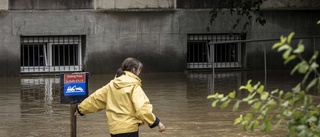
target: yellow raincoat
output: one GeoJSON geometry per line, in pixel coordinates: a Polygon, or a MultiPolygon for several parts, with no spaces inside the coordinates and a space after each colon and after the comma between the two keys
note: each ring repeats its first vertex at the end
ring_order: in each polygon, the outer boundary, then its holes
{"type": "Polygon", "coordinates": [[[81,116],[85,114],[94,113],[106,109],[106,116],[110,134],[116,134],[134,132],[138,131],[138,126],[147,123],[151,129],[152,128],[158,126],[159,120],[152,112],[152,106],[148,98],[141,87],[141,81],[139,77],[129,71],[125,71],[123,75],[110,81],[106,86],[104,86],[93,93],[76,107],[81,116]]]}

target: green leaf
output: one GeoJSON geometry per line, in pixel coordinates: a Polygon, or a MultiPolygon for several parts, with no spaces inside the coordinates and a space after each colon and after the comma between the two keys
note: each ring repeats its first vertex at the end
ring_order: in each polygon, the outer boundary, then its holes
{"type": "Polygon", "coordinates": [[[317,24],[320,24],[320,20],[318,20],[317,24]]]}
{"type": "Polygon", "coordinates": [[[291,55],[286,59],[285,60],[284,64],[287,64],[291,61],[295,59],[296,59],[296,55],[291,55]]]}
{"type": "Polygon", "coordinates": [[[294,67],[290,73],[290,75],[292,75],[296,72],[294,71],[297,71],[301,64],[300,63],[298,64],[294,67]]]}
{"type": "Polygon", "coordinates": [[[240,85],[239,90],[246,89],[246,86],[241,86],[240,85]]]}
{"type": "Polygon", "coordinates": [[[275,91],[274,89],[271,93],[272,95],[279,92],[277,88],[275,91]]]}
{"type": "Polygon", "coordinates": [[[280,42],[283,43],[285,43],[287,38],[283,36],[280,37],[280,42]]]}
{"type": "Polygon", "coordinates": [[[264,101],[267,100],[268,96],[269,98],[269,93],[267,92],[263,92],[259,95],[261,96],[260,99],[264,101]]]}
{"type": "Polygon", "coordinates": [[[282,89],[279,93],[278,98],[281,99],[281,98],[284,93],[282,89]]]}
{"type": "Polygon", "coordinates": [[[299,111],[295,111],[293,114],[293,121],[294,119],[301,120],[301,119],[305,114],[304,113],[299,111]]]}
{"type": "MultiPolygon", "coordinates": [[[[301,130],[298,134],[299,137],[306,137],[307,136],[306,129],[307,128],[305,128],[301,130]]],[[[304,126],[300,125],[300,127],[307,127],[303,125],[304,126]]],[[[299,126],[298,127],[299,129],[299,126]]]]}
{"type": "Polygon", "coordinates": [[[298,69],[298,71],[299,73],[304,74],[308,71],[309,67],[308,63],[305,61],[301,61],[303,62],[299,63],[300,65],[298,69]]]}
{"type": "Polygon", "coordinates": [[[319,52],[317,51],[316,50],[311,58],[310,57],[309,64],[313,62],[313,61],[317,59],[319,52]]]}
{"type": "Polygon", "coordinates": [[[239,107],[240,101],[237,101],[233,106],[232,110],[233,112],[237,111],[239,107]]]}
{"type": "Polygon", "coordinates": [[[255,96],[257,92],[255,92],[250,94],[249,94],[247,98],[250,100],[251,99],[255,96]]]}
{"type": "Polygon", "coordinates": [[[298,46],[293,52],[294,53],[299,54],[303,52],[304,52],[305,47],[304,46],[302,43],[302,40],[300,40],[298,46]]]}
{"type": "Polygon", "coordinates": [[[257,90],[258,93],[260,93],[264,91],[264,85],[260,85],[258,89],[257,90]]]}
{"type": "Polygon", "coordinates": [[[243,118],[241,114],[240,117],[236,118],[234,121],[234,125],[238,124],[243,121],[243,118]]]}
{"type": "Polygon", "coordinates": [[[230,101],[230,99],[228,100],[221,105],[220,108],[220,109],[224,109],[225,108],[229,105],[230,101]]]}
{"type": "Polygon", "coordinates": [[[311,118],[310,116],[308,120],[307,118],[307,122],[316,122],[317,120],[317,119],[315,116],[311,116],[311,118]]]}
{"type": "Polygon", "coordinates": [[[271,110],[277,103],[272,99],[270,100],[269,100],[267,104],[268,104],[268,109],[271,110]]]}
{"type": "Polygon", "coordinates": [[[311,70],[318,70],[316,69],[320,66],[315,62],[313,62],[310,67],[311,70]]]}
{"type": "Polygon", "coordinates": [[[253,116],[253,114],[249,113],[245,115],[247,116],[244,117],[244,120],[248,121],[252,120],[253,116]]]}
{"type": "Polygon", "coordinates": [[[285,101],[285,102],[281,104],[281,106],[286,107],[288,107],[289,103],[289,101],[285,101]]]}
{"type": "Polygon", "coordinates": [[[216,100],[212,102],[212,107],[216,107],[216,105],[219,101],[220,100],[216,100]]]}
{"type": "Polygon", "coordinates": [[[259,81],[256,85],[255,84],[253,88],[256,89],[257,89],[260,84],[260,83],[259,81]]]}
{"type": "Polygon", "coordinates": [[[219,94],[217,97],[217,98],[222,99],[224,96],[224,94],[219,94]]]}
{"type": "MultiPolygon", "coordinates": [[[[301,83],[299,83],[292,89],[293,93],[299,93],[301,90],[301,83]]],[[[286,100],[286,97],[285,98],[286,100]]]]}
{"type": "Polygon", "coordinates": [[[316,78],[314,78],[308,85],[306,88],[306,91],[310,91],[308,90],[315,85],[317,83],[318,79],[316,78]]]}
{"type": "Polygon", "coordinates": [[[207,99],[211,99],[217,97],[214,95],[209,95],[208,94],[207,99]]]}
{"type": "Polygon", "coordinates": [[[244,121],[246,120],[242,121],[241,123],[243,126],[243,131],[247,131],[247,129],[248,121],[244,121]]]}
{"type": "Polygon", "coordinates": [[[263,115],[259,115],[257,118],[257,120],[261,120],[265,118],[264,117],[263,115]]]}
{"type": "Polygon", "coordinates": [[[230,92],[228,96],[233,99],[234,97],[235,99],[235,95],[237,93],[234,91],[232,92],[230,92]]]}
{"type": "Polygon", "coordinates": [[[305,84],[306,80],[308,79],[310,74],[311,74],[312,70],[309,70],[305,75],[302,81],[302,84],[305,84]]]}
{"type": "Polygon", "coordinates": [[[280,52],[284,50],[291,50],[292,48],[287,44],[282,45],[281,47],[279,47],[277,51],[280,52]]]}
{"type": "Polygon", "coordinates": [[[275,43],[272,47],[272,49],[275,49],[283,45],[283,43],[279,42],[277,43],[275,43]]]}
{"type": "Polygon", "coordinates": [[[257,99],[252,99],[254,100],[249,100],[248,103],[250,105],[255,102],[259,100],[257,99]]]}
{"type": "Polygon", "coordinates": [[[288,37],[287,40],[288,43],[291,43],[291,40],[295,33],[293,32],[291,32],[288,37]]]}
{"type": "Polygon", "coordinates": [[[284,109],[283,115],[287,117],[291,117],[292,116],[292,112],[291,111],[286,109],[285,111],[284,109]]]}
{"type": "Polygon", "coordinates": [[[256,127],[259,126],[259,121],[255,120],[251,122],[249,126],[251,131],[253,132],[256,127]]]}
{"type": "Polygon", "coordinates": [[[245,89],[249,91],[249,90],[251,87],[251,80],[252,82],[251,78],[249,81],[248,79],[246,86],[240,86],[239,90],[245,89]]]}
{"type": "Polygon", "coordinates": [[[271,122],[269,120],[265,120],[262,125],[261,128],[261,130],[267,132],[271,130],[272,126],[271,122]]]}
{"type": "Polygon", "coordinates": [[[307,126],[305,125],[299,125],[298,127],[297,125],[297,130],[300,131],[305,130],[303,129],[307,129],[307,126]]]}
{"type": "Polygon", "coordinates": [[[261,106],[261,102],[257,102],[253,104],[252,107],[254,110],[258,110],[261,106]]]}
{"type": "Polygon", "coordinates": [[[285,95],[284,99],[288,99],[288,98],[292,97],[293,93],[289,92],[288,91],[285,95]]]}
{"type": "Polygon", "coordinates": [[[282,56],[284,60],[285,59],[286,60],[289,56],[290,55],[292,50],[290,49],[289,49],[285,51],[282,56]]]}
{"type": "MultiPolygon", "coordinates": [[[[268,111],[268,109],[263,109],[262,111],[260,110],[261,111],[261,115],[266,116],[268,111]]],[[[263,107],[262,106],[262,108],[263,108],[263,107]]]]}
{"type": "Polygon", "coordinates": [[[280,119],[274,127],[274,129],[277,129],[280,125],[282,121],[282,119],[280,119]]]}
{"type": "Polygon", "coordinates": [[[230,97],[226,96],[220,100],[222,101],[220,102],[224,102],[230,97]]]}

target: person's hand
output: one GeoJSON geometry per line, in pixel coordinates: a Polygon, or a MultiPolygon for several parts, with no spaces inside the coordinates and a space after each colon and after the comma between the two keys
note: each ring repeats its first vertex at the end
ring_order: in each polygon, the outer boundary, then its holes
{"type": "Polygon", "coordinates": [[[163,125],[160,121],[158,127],[159,128],[159,132],[161,132],[165,131],[165,128],[164,123],[163,125]]]}

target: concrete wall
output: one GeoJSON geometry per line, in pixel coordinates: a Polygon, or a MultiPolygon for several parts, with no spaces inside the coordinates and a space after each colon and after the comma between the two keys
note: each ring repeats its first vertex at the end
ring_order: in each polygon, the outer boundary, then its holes
{"type": "Polygon", "coordinates": [[[96,8],[97,9],[112,10],[119,9],[123,9],[127,10],[132,9],[174,9],[175,7],[175,0],[95,0],[96,8]]]}
{"type": "MultiPolygon", "coordinates": [[[[215,7],[219,0],[66,0],[9,0],[0,0],[0,10],[5,10],[9,9],[14,10],[52,10],[75,9],[88,9],[111,10],[164,10],[180,8],[186,9],[190,8],[197,9],[210,9],[213,7],[215,7]]],[[[300,9],[307,10],[316,9],[320,9],[320,0],[268,0],[263,3],[264,4],[260,7],[265,10],[295,10],[300,9]]]]}
{"type": "Polygon", "coordinates": [[[8,0],[0,0],[0,10],[7,10],[8,8],[8,0]]]}
{"type": "Polygon", "coordinates": [[[9,8],[7,9],[14,10],[56,10],[75,9],[93,9],[94,7],[94,0],[10,0],[9,3],[9,8]]]}
{"type": "MultiPolygon", "coordinates": [[[[288,36],[292,32],[296,33],[294,37],[315,36],[320,36],[320,25],[315,24],[320,18],[320,10],[299,10],[293,11],[287,10],[279,11],[275,11],[265,11],[264,17],[267,21],[266,25],[262,26],[255,22],[253,22],[248,34],[248,39],[265,39],[280,38],[281,35],[288,36]]],[[[281,54],[271,49],[272,45],[276,42],[267,42],[251,43],[247,44],[247,54],[248,68],[257,69],[261,69],[265,66],[262,64],[264,61],[263,54],[263,50],[266,45],[267,53],[267,64],[269,69],[284,69],[291,68],[293,64],[283,65],[281,54]]],[[[303,43],[306,45],[305,57],[308,57],[314,53],[314,49],[319,50],[320,38],[314,40],[312,39],[303,39],[303,43]]],[[[296,47],[298,40],[293,40],[292,46],[296,47]]]]}
{"type": "MultiPolygon", "coordinates": [[[[84,62],[85,70],[94,74],[101,73],[115,73],[124,58],[131,56],[140,59],[145,65],[144,72],[157,72],[182,71],[186,70],[186,62],[187,34],[226,33],[231,32],[234,18],[231,15],[219,16],[212,26],[210,25],[208,11],[204,10],[180,10],[182,11],[142,12],[110,12],[110,13],[90,11],[6,11],[0,15],[0,30],[2,34],[0,37],[0,69],[0,76],[19,75],[20,71],[20,35],[86,35],[86,48],[84,62]],[[206,29],[209,25],[210,30],[206,29]]],[[[319,35],[319,26],[315,23],[320,17],[319,11],[271,11],[264,13],[268,23],[263,27],[256,23],[253,23],[247,35],[247,39],[255,39],[278,38],[282,35],[287,35],[293,31],[299,36],[319,35]]],[[[269,65],[274,69],[283,68],[282,62],[278,57],[280,56],[270,49],[274,42],[268,43],[254,43],[246,45],[246,57],[248,69],[261,69],[263,66],[263,49],[266,44],[269,65]]],[[[233,30],[238,33],[241,30],[233,30]]]]}
{"type": "Polygon", "coordinates": [[[318,0],[268,0],[264,2],[262,6],[261,4],[261,8],[265,10],[275,10],[279,9],[284,10],[296,10],[301,9],[305,10],[320,9],[320,1],[318,0]]]}
{"type": "MultiPolygon", "coordinates": [[[[157,72],[182,71],[186,70],[187,44],[187,34],[204,34],[217,33],[240,32],[240,30],[232,30],[232,26],[235,20],[233,16],[226,14],[218,17],[211,26],[210,21],[209,9],[205,10],[139,10],[135,11],[129,10],[117,10],[125,7],[136,8],[152,8],[155,3],[158,7],[170,9],[174,0],[165,2],[160,0],[148,1],[147,6],[138,6],[136,2],[145,2],[136,0],[129,3],[122,3],[117,1],[105,0],[95,0],[96,4],[83,4],[79,3],[78,8],[85,7],[90,10],[8,10],[0,11],[0,66],[0,76],[15,76],[20,74],[20,35],[86,35],[86,46],[84,58],[85,71],[95,74],[102,73],[113,73],[117,70],[124,58],[131,56],[140,59],[144,64],[144,72],[157,72]],[[110,10],[91,10],[91,8],[112,9],[110,10]]],[[[252,23],[247,34],[247,39],[255,39],[278,38],[282,35],[287,35],[291,32],[296,32],[296,36],[302,36],[319,35],[319,25],[316,25],[316,21],[320,18],[320,10],[266,10],[264,15],[267,21],[266,25],[262,26],[255,22],[252,23]]],[[[265,43],[247,43],[245,50],[246,66],[250,69],[262,69],[264,64],[263,59],[263,50],[266,45],[268,61],[268,66],[272,69],[284,68],[280,59],[280,55],[270,49],[274,42],[265,43]]],[[[6,0],[0,0],[0,7],[6,10],[6,5],[12,5],[12,2],[18,2],[19,0],[10,1],[10,3],[6,0]]],[[[21,6],[24,8],[37,8],[35,3],[30,2],[34,6],[21,6]]],[[[70,6],[52,6],[49,8],[70,8],[70,6]]],[[[307,47],[307,54],[311,54],[313,47],[307,47]]],[[[60,1],[57,0],[49,2],[57,3],[60,1]]],[[[313,42],[307,41],[307,45],[313,42]]]]}

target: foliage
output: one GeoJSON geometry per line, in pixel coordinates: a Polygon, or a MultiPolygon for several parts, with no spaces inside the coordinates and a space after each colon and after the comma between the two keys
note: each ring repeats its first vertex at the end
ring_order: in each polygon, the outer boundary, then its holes
{"type": "MultiPolygon", "coordinates": [[[[259,82],[253,85],[251,80],[249,80],[246,85],[240,86],[239,90],[243,90],[248,91],[248,96],[242,99],[236,99],[236,91],[231,92],[227,95],[216,93],[207,97],[209,99],[214,99],[211,106],[216,107],[219,102],[221,110],[227,107],[232,102],[234,102],[232,110],[236,112],[240,104],[246,104],[250,106],[253,112],[251,112],[240,116],[234,120],[234,124],[240,124],[245,131],[248,130],[254,131],[254,129],[259,128],[263,131],[270,131],[276,128],[280,125],[285,124],[288,132],[287,133],[288,136],[310,137],[316,137],[320,136],[320,122],[319,118],[320,114],[320,104],[319,104],[313,100],[320,98],[311,94],[309,89],[316,88],[319,95],[320,91],[320,79],[318,69],[319,65],[315,62],[318,56],[318,51],[315,51],[312,57],[306,61],[301,55],[304,51],[305,47],[301,39],[295,49],[290,45],[294,33],[292,33],[287,37],[281,36],[280,42],[274,44],[272,49],[282,52],[282,57],[284,61],[284,65],[295,60],[298,62],[292,70],[291,75],[298,73],[304,76],[302,80],[290,91],[285,91],[278,89],[271,91],[265,91],[264,85],[259,82]]],[[[320,24],[319,20],[316,24],[320,24]]]]}
{"type": "Polygon", "coordinates": [[[211,26],[213,21],[217,18],[218,14],[224,14],[224,8],[227,8],[231,15],[237,14],[237,18],[232,28],[235,29],[237,28],[242,21],[243,19],[245,23],[244,24],[242,27],[242,32],[245,32],[250,24],[252,20],[253,17],[255,17],[255,21],[262,25],[263,26],[266,22],[266,21],[263,17],[263,13],[260,9],[260,7],[263,3],[264,1],[268,1],[266,0],[218,0],[217,4],[218,6],[212,9],[210,12],[211,17],[210,20],[211,26]],[[256,17],[254,16],[257,15],[256,17]]]}

